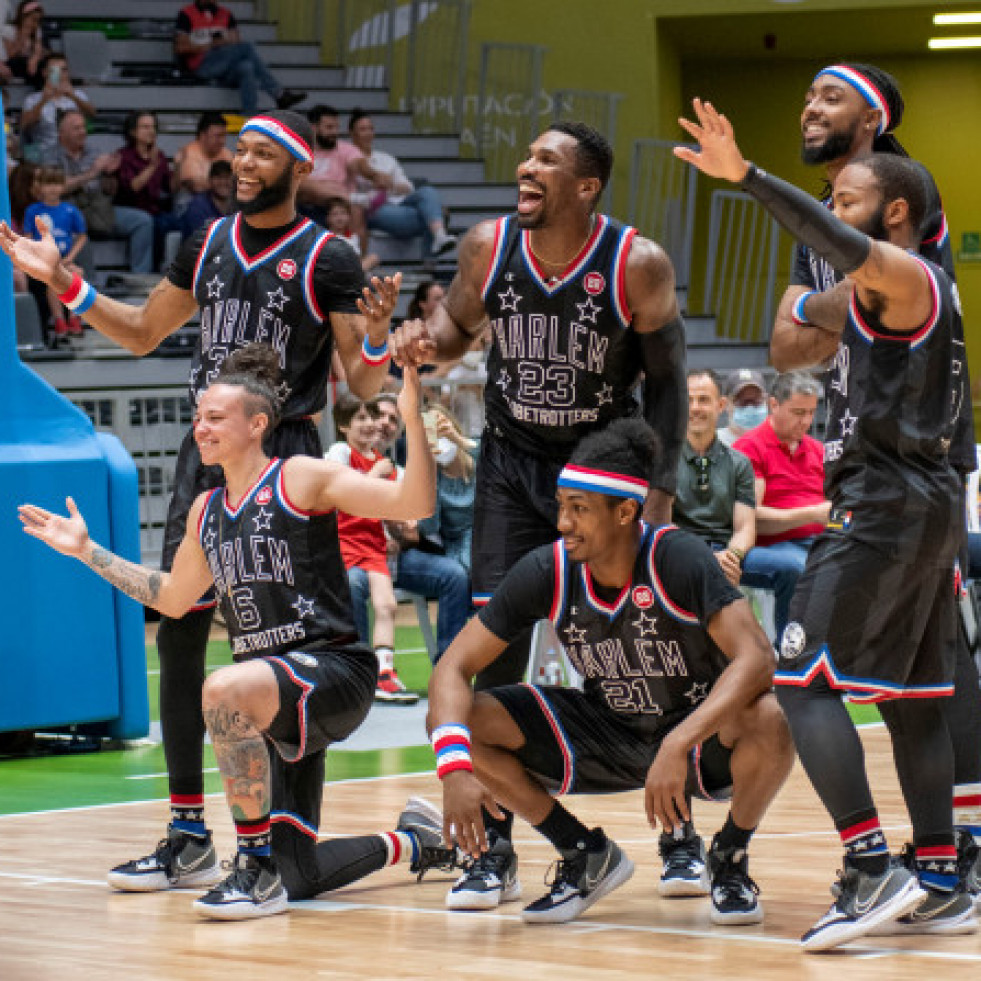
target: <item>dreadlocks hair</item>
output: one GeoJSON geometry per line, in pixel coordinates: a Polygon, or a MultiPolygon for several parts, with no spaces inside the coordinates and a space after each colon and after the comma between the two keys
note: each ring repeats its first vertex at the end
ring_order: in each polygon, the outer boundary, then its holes
{"type": "MultiPolygon", "coordinates": [[[[657,435],[645,421],[639,418],[622,418],[614,421],[607,426],[584,437],[573,450],[569,463],[591,469],[647,480],[661,464],[661,444],[657,435]]],[[[622,498],[610,497],[611,502],[620,503],[622,498]]],[[[639,517],[642,506],[638,503],[636,516],[639,517]]]]}
{"type": "Polygon", "coordinates": [[[248,418],[263,412],[269,420],[267,434],[273,430],[280,420],[282,407],[278,388],[282,380],[279,356],[269,344],[252,343],[231,353],[223,362],[214,383],[240,387],[245,390],[244,409],[248,418]]]}
{"type": "Polygon", "coordinates": [[[559,121],[547,127],[546,132],[551,131],[562,133],[571,137],[578,143],[575,153],[577,177],[594,177],[600,179],[601,191],[607,186],[612,169],[614,157],[612,148],[606,138],[591,126],[578,121],[559,121]]]}
{"type": "Polygon", "coordinates": [[[842,65],[865,76],[880,92],[888,107],[890,120],[886,131],[876,137],[873,143],[873,151],[893,154],[905,157],[909,154],[892,133],[901,125],[904,111],[904,101],[897,81],[891,74],[876,66],[862,63],[842,62],[842,65]]]}

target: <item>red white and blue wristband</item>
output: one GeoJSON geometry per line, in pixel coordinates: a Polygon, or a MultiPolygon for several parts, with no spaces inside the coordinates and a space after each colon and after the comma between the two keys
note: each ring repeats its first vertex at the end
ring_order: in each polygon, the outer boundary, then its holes
{"type": "Polygon", "coordinates": [[[431,742],[436,755],[437,775],[440,780],[450,773],[460,770],[474,772],[470,753],[471,745],[469,728],[454,723],[436,727],[431,734],[431,742]]]}
{"type": "Polygon", "coordinates": [[[366,335],[363,341],[361,353],[362,360],[367,364],[371,366],[376,366],[384,363],[389,359],[390,355],[387,336],[381,345],[377,346],[372,345],[367,335],[366,335]]]}
{"type": "Polygon", "coordinates": [[[808,290],[800,295],[794,303],[791,312],[791,318],[797,326],[805,326],[810,322],[807,317],[804,309],[806,302],[809,298],[818,292],[814,290],[808,290]]]}
{"type": "Polygon", "coordinates": [[[96,301],[98,294],[94,287],[89,284],[76,272],[68,289],[57,297],[73,314],[80,315],[89,310],[96,301]]]}

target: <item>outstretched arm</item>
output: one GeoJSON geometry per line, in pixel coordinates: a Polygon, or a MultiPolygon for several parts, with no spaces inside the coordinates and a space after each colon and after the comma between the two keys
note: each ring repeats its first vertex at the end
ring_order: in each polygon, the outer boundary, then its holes
{"type": "MultiPolygon", "coordinates": [[[[57,515],[35,505],[25,504],[18,508],[24,531],[62,554],[76,558],[130,597],[169,616],[180,617],[189,610],[211,584],[213,580],[203,552],[193,536],[185,536],[178,550],[171,573],[161,572],[123,559],[91,540],[85,523],[72,498],[67,497],[68,517],[57,515]]],[[[189,513],[187,526],[196,527],[203,502],[199,497],[189,513]]]]}

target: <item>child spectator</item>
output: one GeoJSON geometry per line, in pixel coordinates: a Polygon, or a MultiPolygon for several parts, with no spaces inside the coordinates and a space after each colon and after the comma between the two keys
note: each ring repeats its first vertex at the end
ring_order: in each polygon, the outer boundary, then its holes
{"type": "MultiPolygon", "coordinates": [[[[394,669],[394,624],[397,605],[388,560],[388,546],[383,523],[379,520],[355,517],[338,510],[338,535],[343,559],[347,569],[360,568],[367,574],[371,602],[374,612],[372,643],[379,665],[376,700],[412,705],[419,697],[406,690],[394,669]]],[[[324,456],[361,472],[384,479],[398,479],[396,466],[375,449],[378,436],[378,407],[346,392],[339,397],[333,408],[335,427],[345,440],[331,446],[324,456]]]]}
{"type": "MultiPolygon", "coordinates": [[[[38,222],[53,236],[68,270],[81,275],[83,271],[74,262],[77,255],[87,242],[86,223],[80,211],[73,205],[61,200],[66,181],[64,170],[56,166],[42,166],[38,171],[36,185],[40,200],[28,206],[25,215],[25,231],[38,241],[42,237],[38,227],[38,222]]],[[[55,291],[47,287],[47,300],[53,317],[56,342],[66,340],[68,335],[82,336],[82,323],[79,317],[73,314],[66,318],[66,312],[55,291]]]]}
{"type": "Polygon", "coordinates": [[[361,257],[361,249],[359,240],[353,229],[353,212],[351,204],[343,198],[335,198],[330,201],[327,209],[326,218],[327,229],[350,245],[361,258],[362,268],[367,272],[379,264],[380,260],[378,255],[373,252],[361,257]]]}

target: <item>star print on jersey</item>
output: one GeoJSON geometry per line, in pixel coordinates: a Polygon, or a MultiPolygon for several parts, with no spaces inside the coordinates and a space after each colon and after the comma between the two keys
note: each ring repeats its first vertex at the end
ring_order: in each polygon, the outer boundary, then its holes
{"type": "Polygon", "coordinates": [[[212,369],[206,374],[206,382],[208,386],[213,383],[219,375],[223,361],[228,357],[228,350],[224,347],[213,347],[211,350],[212,369]]]}
{"type": "Polygon", "coordinates": [[[855,425],[858,421],[858,417],[852,415],[847,407],[844,414],[840,420],[841,431],[843,436],[853,435],[855,425]]]}
{"type": "Polygon", "coordinates": [[[501,389],[502,392],[506,392],[511,384],[511,377],[509,373],[506,369],[502,369],[500,374],[496,383],[501,389]]]}
{"type": "Polygon", "coordinates": [[[522,296],[517,294],[511,285],[505,293],[498,294],[501,304],[502,310],[510,310],[514,312],[518,312],[518,304],[521,300],[522,296]]]}
{"type": "Polygon", "coordinates": [[[608,384],[604,384],[601,389],[597,392],[597,406],[612,404],[613,398],[613,391],[612,386],[608,384]]]}
{"type": "Polygon", "coordinates": [[[648,635],[657,635],[657,622],[655,617],[649,615],[642,610],[638,619],[631,621],[632,625],[639,631],[640,637],[644,637],[648,635]]]}
{"type": "Polygon", "coordinates": [[[314,601],[306,599],[300,595],[295,603],[290,605],[297,611],[297,616],[301,619],[314,616],[314,601]]]}
{"type": "Polygon", "coordinates": [[[577,303],[576,305],[579,312],[579,316],[581,321],[589,320],[593,324],[597,323],[597,316],[603,308],[593,303],[592,297],[587,296],[587,300],[583,303],[577,303]]]}
{"type": "Polygon", "coordinates": [[[586,635],[586,630],[575,626],[575,624],[571,624],[564,629],[567,636],[567,642],[570,644],[581,644],[585,641],[586,635]]]}
{"type": "Polygon", "coordinates": [[[278,287],[275,291],[267,291],[267,303],[270,309],[278,311],[282,311],[288,301],[288,297],[283,290],[282,287],[278,287]]]}
{"type": "Polygon", "coordinates": [[[708,684],[703,682],[695,682],[689,690],[684,695],[689,699],[692,705],[696,705],[702,701],[707,697],[708,689],[708,684]]]}
{"type": "Polygon", "coordinates": [[[254,528],[255,531],[266,530],[270,530],[270,523],[273,517],[272,513],[266,512],[265,508],[261,506],[259,513],[253,517],[255,527],[254,528]]]}
{"type": "Polygon", "coordinates": [[[206,283],[208,294],[208,299],[217,298],[221,298],[221,293],[225,285],[216,272],[214,277],[206,283]]]}

